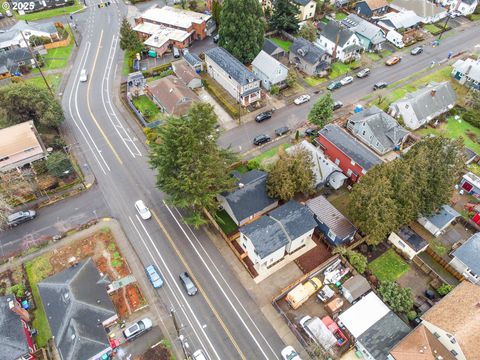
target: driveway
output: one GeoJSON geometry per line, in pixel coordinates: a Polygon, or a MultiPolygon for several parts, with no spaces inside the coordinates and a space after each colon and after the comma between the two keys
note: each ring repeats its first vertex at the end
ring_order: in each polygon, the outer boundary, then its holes
{"type": "Polygon", "coordinates": [[[199,97],[202,101],[207,103],[213,106],[215,112],[219,120],[221,128],[225,130],[229,130],[237,126],[237,121],[232,118],[204,88],[202,87],[198,92],[199,97]]]}

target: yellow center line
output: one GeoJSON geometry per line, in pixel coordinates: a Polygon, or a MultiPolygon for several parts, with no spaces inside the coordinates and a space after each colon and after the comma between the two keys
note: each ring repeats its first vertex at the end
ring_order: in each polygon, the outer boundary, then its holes
{"type": "Polygon", "coordinates": [[[195,276],[193,272],[178,249],[170,235],[161,221],[154,210],[150,209],[150,210],[158,224],[176,253],[199,289],[203,295],[208,305],[212,311],[235,348],[242,359],[247,360],[236,341],[234,339],[231,333],[213,305],[211,301],[195,276]]]}
{"type": "MultiPolygon", "coordinates": [[[[91,109],[90,102],[90,89],[91,81],[88,81],[87,94],[87,107],[91,117],[95,123],[101,134],[114,154],[120,164],[123,165],[123,162],[116,150],[114,148],[110,141],[101,127],[99,123],[95,117],[91,109]]],[[[100,39],[98,43],[97,51],[95,56],[91,77],[92,78],[94,77],[94,73],[101,44],[103,36],[103,29],[101,32],[100,39]]],[[[101,91],[103,91],[103,88],[101,88],[101,91]]]]}

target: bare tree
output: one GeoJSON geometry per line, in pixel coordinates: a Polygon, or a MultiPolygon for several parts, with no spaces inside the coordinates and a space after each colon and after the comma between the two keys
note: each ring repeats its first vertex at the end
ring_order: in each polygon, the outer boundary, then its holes
{"type": "Polygon", "coordinates": [[[4,194],[0,192],[0,231],[2,231],[6,226],[7,218],[12,209],[8,203],[4,194]]]}

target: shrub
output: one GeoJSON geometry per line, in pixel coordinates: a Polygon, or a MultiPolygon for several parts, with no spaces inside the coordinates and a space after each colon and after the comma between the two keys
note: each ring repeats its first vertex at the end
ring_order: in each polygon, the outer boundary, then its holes
{"type": "Polygon", "coordinates": [[[453,288],[453,286],[449,284],[445,284],[444,282],[437,290],[438,294],[443,297],[444,296],[448,294],[453,288]]]}
{"type": "Polygon", "coordinates": [[[63,152],[57,151],[50,154],[46,161],[46,166],[50,174],[56,177],[60,178],[65,177],[69,175],[73,169],[71,162],[67,155],[63,152]]]}
{"type": "Polygon", "coordinates": [[[280,89],[278,85],[273,85],[270,90],[270,93],[273,95],[277,95],[279,93],[280,89]]]}
{"type": "Polygon", "coordinates": [[[467,110],[462,116],[463,120],[467,122],[471,125],[475,127],[480,128],[480,112],[479,112],[472,110],[467,110]]]}
{"type": "Polygon", "coordinates": [[[412,293],[410,288],[403,288],[397,284],[393,282],[382,282],[379,288],[379,293],[382,297],[383,301],[391,307],[393,311],[400,313],[408,313],[412,309],[413,305],[413,300],[412,293]]]}
{"type": "Polygon", "coordinates": [[[252,159],[247,162],[247,166],[248,170],[260,169],[260,161],[257,159],[252,159]]]}
{"type": "Polygon", "coordinates": [[[409,312],[408,310],[407,317],[409,321],[413,321],[417,316],[417,312],[413,310],[410,310],[409,312]]]}
{"type": "Polygon", "coordinates": [[[15,294],[16,297],[21,299],[22,298],[24,297],[26,289],[25,285],[21,283],[14,285],[9,289],[9,291],[10,293],[15,294]]]}

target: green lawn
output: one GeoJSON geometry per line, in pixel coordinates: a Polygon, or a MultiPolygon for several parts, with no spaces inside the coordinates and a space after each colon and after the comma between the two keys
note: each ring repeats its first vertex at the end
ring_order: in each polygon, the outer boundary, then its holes
{"type": "Polygon", "coordinates": [[[467,166],[467,167],[469,171],[477,175],[478,176],[480,176],[480,165],[479,165],[475,163],[472,163],[467,166]]]}
{"type": "Polygon", "coordinates": [[[392,248],[373,261],[368,265],[369,268],[376,277],[381,281],[395,281],[408,271],[409,266],[392,248]]]}
{"type": "Polygon", "coordinates": [[[343,75],[349,72],[350,70],[350,66],[341,62],[336,62],[332,64],[331,68],[331,72],[329,76],[330,79],[334,79],[339,76],[343,75]]]}
{"type": "Polygon", "coordinates": [[[322,78],[313,76],[308,76],[310,77],[306,77],[304,80],[309,86],[314,87],[328,80],[326,78],[322,78]]]}
{"type": "Polygon", "coordinates": [[[287,40],[283,40],[278,38],[270,38],[271,42],[272,41],[286,51],[289,51],[290,45],[291,47],[292,42],[287,40]]]}
{"type": "Polygon", "coordinates": [[[335,13],[335,20],[340,21],[344,20],[347,16],[348,15],[343,12],[337,12],[339,13],[335,13]]]}
{"type": "Polygon", "coordinates": [[[441,29],[433,24],[425,24],[424,26],[424,30],[425,29],[433,35],[434,35],[438,34],[441,30],[441,29]]]}
{"type": "Polygon", "coordinates": [[[381,59],[381,56],[379,54],[372,52],[373,53],[367,52],[364,54],[373,61],[377,61],[381,59]]]}
{"type": "Polygon", "coordinates": [[[142,114],[147,120],[154,120],[160,112],[160,111],[153,101],[148,97],[146,95],[142,95],[138,97],[134,97],[132,100],[133,103],[136,107],[142,114]]]}
{"type": "Polygon", "coordinates": [[[271,158],[277,155],[278,151],[278,149],[281,145],[284,149],[287,149],[291,145],[287,143],[284,143],[265,152],[264,152],[253,159],[251,160],[258,161],[259,164],[262,164],[263,161],[271,158]]]}
{"type": "MultiPolygon", "coordinates": [[[[54,93],[57,93],[59,89],[60,83],[62,79],[62,75],[58,74],[50,74],[45,76],[49,85],[54,93]]],[[[39,74],[38,76],[24,80],[27,82],[35,85],[42,88],[47,88],[43,79],[39,74]]]]}
{"type": "Polygon", "coordinates": [[[21,20],[34,21],[64,15],[68,16],[69,14],[77,11],[84,8],[84,5],[77,0],[74,5],[41,11],[33,13],[22,15],[15,14],[16,19],[21,20]]]}
{"type": "Polygon", "coordinates": [[[225,210],[217,211],[215,215],[215,219],[217,223],[226,235],[235,232],[238,228],[237,224],[234,222],[225,210]]]}
{"type": "MultiPolygon", "coordinates": [[[[42,68],[44,71],[57,69],[61,69],[66,67],[69,58],[72,52],[74,44],[73,38],[70,39],[70,44],[64,47],[60,47],[48,50],[47,54],[43,56],[44,61],[44,65],[42,68]]],[[[31,73],[39,73],[39,69],[33,69],[31,73]]]]}

